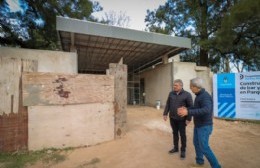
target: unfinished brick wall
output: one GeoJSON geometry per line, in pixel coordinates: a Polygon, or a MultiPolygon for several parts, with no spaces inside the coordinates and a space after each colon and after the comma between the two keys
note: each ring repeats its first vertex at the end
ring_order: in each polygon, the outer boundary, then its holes
{"type": "Polygon", "coordinates": [[[16,113],[4,114],[0,116],[0,151],[9,152],[11,152],[21,150],[27,150],[28,144],[28,114],[26,110],[24,112],[20,113],[16,113]]]}
{"type": "Polygon", "coordinates": [[[0,103],[1,101],[0,108],[0,152],[12,152],[20,150],[28,150],[28,114],[27,107],[22,106],[22,86],[21,75],[23,71],[34,71],[37,66],[37,62],[30,60],[14,59],[10,59],[0,58],[0,73],[1,71],[0,80],[0,103]]]}

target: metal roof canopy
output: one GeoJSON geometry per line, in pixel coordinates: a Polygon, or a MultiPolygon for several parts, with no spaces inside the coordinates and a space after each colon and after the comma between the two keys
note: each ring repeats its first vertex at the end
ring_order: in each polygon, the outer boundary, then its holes
{"type": "Polygon", "coordinates": [[[57,16],[56,27],[63,51],[77,51],[78,57],[78,71],[81,73],[105,73],[110,63],[118,63],[121,58],[123,58],[123,63],[128,65],[128,71],[131,72],[137,70],[141,70],[158,63],[161,62],[164,56],[171,57],[186,49],[191,48],[191,40],[187,38],[177,37],[155,33],[141,31],[124,28],[113,26],[92,22],[75,19],[61,17],[57,16]]]}

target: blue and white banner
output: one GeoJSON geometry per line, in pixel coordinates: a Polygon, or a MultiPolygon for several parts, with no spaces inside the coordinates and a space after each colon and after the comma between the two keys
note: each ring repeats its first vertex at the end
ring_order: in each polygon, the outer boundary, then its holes
{"type": "Polygon", "coordinates": [[[222,118],[232,118],[247,119],[260,120],[260,72],[248,72],[246,73],[233,73],[219,74],[215,74],[213,78],[213,87],[214,109],[214,116],[222,118]]]}

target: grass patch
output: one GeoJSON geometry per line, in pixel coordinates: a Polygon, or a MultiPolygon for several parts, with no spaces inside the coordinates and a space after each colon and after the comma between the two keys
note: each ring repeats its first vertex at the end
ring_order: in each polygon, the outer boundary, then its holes
{"type": "Polygon", "coordinates": [[[62,155],[58,153],[54,153],[52,154],[47,156],[42,159],[43,162],[49,164],[53,163],[56,164],[58,163],[66,160],[66,156],[64,155],[62,155]]]}
{"type": "Polygon", "coordinates": [[[41,152],[37,151],[39,152],[27,153],[19,153],[9,154],[1,153],[0,156],[1,168],[22,168],[27,164],[32,164],[41,159],[45,155],[44,152],[41,152]]]}
{"type": "Polygon", "coordinates": [[[30,152],[26,152],[6,153],[0,153],[0,168],[23,168],[27,165],[31,165],[36,163],[37,161],[41,161],[45,164],[56,164],[65,160],[66,160],[66,155],[64,154],[60,154],[64,151],[66,152],[73,149],[71,148],[69,148],[65,150],[53,149],[45,149],[38,151],[30,152]]]}

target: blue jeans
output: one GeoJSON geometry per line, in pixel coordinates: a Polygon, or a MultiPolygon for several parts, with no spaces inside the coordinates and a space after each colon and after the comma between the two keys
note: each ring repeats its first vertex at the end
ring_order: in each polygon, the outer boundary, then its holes
{"type": "Polygon", "coordinates": [[[210,125],[209,126],[195,127],[194,130],[193,142],[195,147],[196,156],[196,160],[197,164],[204,164],[204,161],[203,156],[205,156],[209,162],[212,168],[221,168],[221,167],[217,159],[209,146],[209,137],[212,132],[214,126],[210,125]]]}

